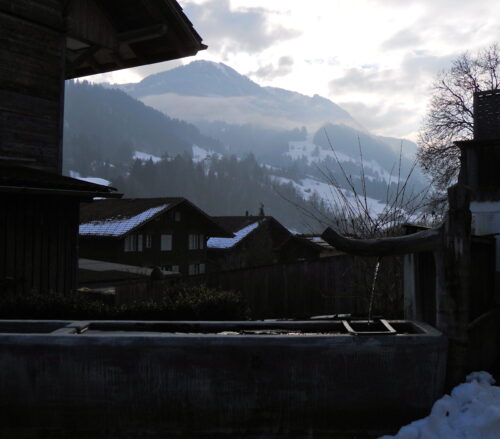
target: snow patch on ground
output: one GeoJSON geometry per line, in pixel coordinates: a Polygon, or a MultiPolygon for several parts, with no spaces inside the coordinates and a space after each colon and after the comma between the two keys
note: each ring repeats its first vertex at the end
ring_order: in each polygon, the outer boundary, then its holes
{"type": "MultiPolygon", "coordinates": [[[[346,189],[340,189],[342,194],[330,184],[318,180],[310,177],[299,180],[299,182],[283,177],[271,176],[272,180],[281,184],[292,184],[297,191],[301,194],[303,198],[307,200],[315,193],[325,204],[329,209],[334,210],[336,206],[342,207],[344,202],[344,197],[352,206],[356,206],[360,203],[364,204],[364,198],[358,196],[358,198],[350,191],[346,189]]],[[[377,215],[383,212],[386,207],[386,205],[375,199],[367,197],[367,205],[371,213],[377,215]]]]}
{"type": "Polygon", "coordinates": [[[207,248],[222,249],[231,248],[239,242],[259,226],[259,221],[255,222],[239,230],[239,231],[233,234],[236,235],[232,238],[212,238],[208,239],[207,244],[207,248]]]}
{"type": "Polygon", "coordinates": [[[138,151],[135,151],[133,157],[134,160],[149,161],[150,159],[153,163],[157,163],[162,160],[161,157],[160,157],[150,154],[138,151]]]}
{"type": "Polygon", "coordinates": [[[467,376],[466,383],[461,384],[454,388],[451,393],[436,401],[429,416],[405,426],[394,436],[383,436],[381,439],[500,439],[500,387],[492,385],[496,382],[488,372],[475,372],[467,376]]]}
{"type": "MultiPolygon", "coordinates": [[[[304,141],[289,141],[289,150],[284,154],[294,160],[299,160],[306,157],[308,164],[314,163],[318,164],[329,158],[341,163],[354,163],[360,165],[360,159],[352,157],[342,152],[335,152],[331,150],[322,148],[309,140],[304,141]]],[[[368,174],[365,175],[366,180],[371,181],[378,179],[388,182],[397,182],[397,176],[392,175],[383,168],[380,164],[373,160],[368,161],[364,159],[363,163],[363,167],[368,174]],[[370,172],[374,175],[369,175],[370,172]]]]}
{"type": "Polygon", "coordinates": [[[212,150],[207,150],[198,146],[199,145],[193,144],[192,149],[193,162],[197,163],[209,160],[210,158],[214,156],[219,159],[222,158],[222,155],[212,150]]]}

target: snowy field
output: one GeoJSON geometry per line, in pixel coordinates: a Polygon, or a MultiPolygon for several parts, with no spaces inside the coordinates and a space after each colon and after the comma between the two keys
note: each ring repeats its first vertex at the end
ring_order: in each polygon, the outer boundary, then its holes
{"type": "Polygon", "coordinates": [[[394,436],[384,436],[379,439],[500,439],[500,387],[494,385],[494,380],[488,372],[475,372],[466,377],[466,383],[460,384],[452,390],[451,395],[446,395],[435,403],[429,416],[405,426],[394,436]]]}
{"type": "Polygon", "coordinates": [[[154,163],[159,163],[162,159],[163,158],[154,155],[138,151],[135,151],[133,157],[134,160],[148,161],[150,160],[154,163]]]}
{"type": "MultiPolygon", "coordinates": [[[[354,158],[341,152],[334,152],[329,149],[324,149],[308,140],[306,141],[290,141],[288,151],[284,154],[294,160],[298,160],[303,158],[307,159],[308,164],[315,163],[322,163],[325,159],[330,158],[341,163],[348,163],[346,162],[360,164],[359,158],[354,158]]],[[[393,182],[397,182],[398,179],[396,175],[392,175],[375,161],[371,160],[369,161],[365,159],[363,165],[367,174],[365,176],[366,180],[371,181],[375,179],[379,180],[383,180],[388,183],[389,181],[393,182]]]]}
{"type": "MultiPolygon", "coordinates": [[[[343,206],[343,201],[339,192],[331,185],[313,178],[308,178],[302,179],[298,182],[284,177],[272,176],[271,177],[274,181],[281,184],[292,184],[297,191],[302,195],[304,199],[308,199],[315,193],[323,200],[326,206],[332,210],[338,205],[339,207],[343,206]]],[[[372,214],[378,215],[384,211],[386,205],[372,198],[367,197],[367,202],[368,208],[372,214]]],[[[364,200],[362,197],[358,197],[358,201],[353,193],[346,189],[341,189],[342,193],[345,198],[352,206],[356,206],[360,203],[364,204],[364,200]]]]}
{"type": "Polygon", "coordinates": [[[192,147],[192,152],[193,162],[197,163],[209,160],[211,157],[215,155],[215,157],[219,159],[222,158],[222,155],[212,150],[207,150],[198,146],[199,145],[193,144],[192,147]]]}

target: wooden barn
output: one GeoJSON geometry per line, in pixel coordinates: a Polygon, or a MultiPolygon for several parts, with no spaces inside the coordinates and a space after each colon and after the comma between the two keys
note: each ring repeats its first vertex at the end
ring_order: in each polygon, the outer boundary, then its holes
{"type": "Polygon", "coordinates": [[[0,0],[0,163],[1,167],[0,198],[0,286],[17,292],[58,290],[69,291],[76,286],[77,249],[79,202],[97,197],[112,197],[118,195],[110,188],[81,182],[61,175],[64,89],[64,80],[193,55],[206,47],[175,0],[0,0]]]}
{"type": "Polygon", "coordinates": [[[231,238],[232,234],[223,229],[208,215],[185,198],[142,198],[130,199],[101,200],[83,204],[81,208],[80,221],[80,258],[111,262],[140,267],[158,267],[165,270],[188,275],[205,273],[207,260],[207,240],[211,237],[231,238]]]}

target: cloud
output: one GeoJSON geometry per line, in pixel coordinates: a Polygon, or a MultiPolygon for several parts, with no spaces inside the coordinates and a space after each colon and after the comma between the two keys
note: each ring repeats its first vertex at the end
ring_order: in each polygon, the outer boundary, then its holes
{"type": "Polygon", "coordinates": [[[419,115],[405,105],[399,103],[386,105],[382,102],[373,105],[369,105],[362,102],[340,102],[339,104],[351,114],[365,127],[369,130],[381,135],[400,136],[406,135],[413,130],[419,119],[419,115]]]}
{"type": "Polygon", "coordinates": [[[231,9],[230,0],[209,0],[201,4],[190,2],[185,4],[184,10],[209,47],[210,52],[216,51],[225,56],[232,53],[246,52],[251,54],[261,52],[280,41],[291,39],[300,36],[300,31],[286,28],[277,24],[272,24],[269,18],[274,12],[260,7],[251,7],[231,9]]]}
{"type": "Polygon", "coordinates": [[[415,29],[408,28],[399,31],[392,36],[388,39],[381,45],[381,49],[384,50],[402,49],[411,47],[413,48],[418,46],[422,41],[422,36],[417,33],[415,29]]]}
{"type": "Polygon", "coordinates": [[[338,78],[331,80],[329,84],[330,94],[337,95],[352,92],[377,93],[375,94],[390,92],[394,94],[405,92],[410,89],[414,91],[417,89],[428,86],[438,72],[447,68],[451,65],[452,60],[457,57],[458,53],[442,56],[437,56],[429,55],[425,52],[418,51],[408,54],[403,59],[398,69],[378,69],[376,65],[371,68],[367,68],[363,66],[359,68],[351,68],[345,71],[344,75],[338,78]]]}
{"type": "Polygon", "coordinates": [[[269,80],[274,79],[278,77],[285,76],[291,73],[293,69],[294,61],[292,57],[288,56],[283,56],[279,58],[277,66],[271,63],[262,66],[254,72],[249,72],[248,75],[256,77],[260,79],[265,79],[269,80]]]}

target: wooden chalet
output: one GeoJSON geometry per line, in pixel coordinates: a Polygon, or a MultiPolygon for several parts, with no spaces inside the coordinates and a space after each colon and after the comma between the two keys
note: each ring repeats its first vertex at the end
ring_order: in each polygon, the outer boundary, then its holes
{"type": "Polygon", "coordinates": [[[104,261],[139,267],[158,267],[164,270],[189,275],[205,273],[207,261],[207,240],[211,237],[219,237],[211,239],[231,239],[232,235],[225,230],[210,217],[185,198],[142,198],[138,199],[123,199],[101,200],[83,204],[81,208],[79,233],[80,237],[80,258],[104,261]]]}
{"type": "Polygon", "coordinates": [[[68,291],[76,287],[77,248],[79,203],[95,196],[106,197],[116,196],[113,189],[81,182],[61,176],[64,88],[64,80],[193,55],[206,48],[175,0],[0,0],[0,161],[1,165],[0,212],[0,288],[17,291],[68,291]]]}
{"type": "Polygon", "coordinates": [[[213,218],[221,227],[234,234],[234,238],[209,238],[207,245],[208,249],[209,271],[218,271],[252,267],[262,265],[267,265],[279,262],[279,247],[291,236],[291,232],[271,216],[221,216],[213,218]]]}

